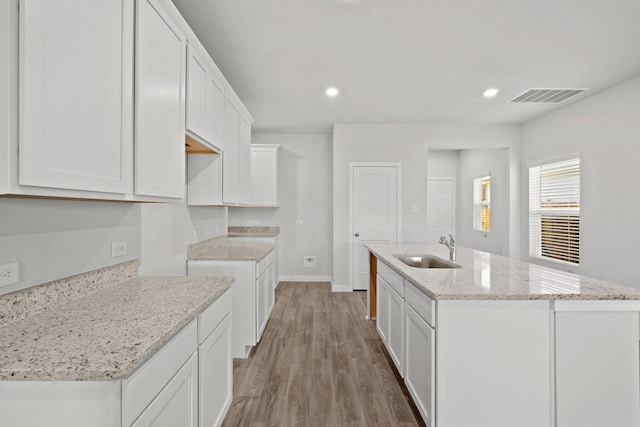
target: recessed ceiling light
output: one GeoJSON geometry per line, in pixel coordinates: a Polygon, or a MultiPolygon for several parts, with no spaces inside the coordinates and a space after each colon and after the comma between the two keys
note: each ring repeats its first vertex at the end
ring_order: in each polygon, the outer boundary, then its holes
{"type": "Polygon", "coordinates": [[[499,90],[500,89],[492,88],[488,88],[490,89],[486,89],[483,93],[483,96],[487,98],[492,98],[496,96],[498,94],[499,90]]]}
{"type": "Polygon", "coordinates": [[[339,91],[339,89],[335,87],[328,87],[325,92],[327,96],[332,97],[334,97],[338,95],[339,91]]]}

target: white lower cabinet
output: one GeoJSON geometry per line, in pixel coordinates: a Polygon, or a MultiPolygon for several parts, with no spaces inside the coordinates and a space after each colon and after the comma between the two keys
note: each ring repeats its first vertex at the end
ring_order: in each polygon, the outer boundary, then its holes
{"type": "Polygon", "coordinates": [[[435,330],[412,309],[410,305],[405,303],[405,322],[406,338],[404,374],[405,384],[427,426],[433,427],[435,401],[435,330]]]}
{"type": "Polygon", "coordinates": [[[268,279],[274,275],[269,274],[269,268],[273,268],[274,256],[273,249],[261,261],[223,261],[215,260],[187,261],[187,276],[232,276],[235,280],[232,286],[234,291],[233,302],[233,339],[232,354],[234,358],[247,358],[252,348],[259,342],[270,315],[273,297],[273,286],[268,279]]]}
{"type": "Polygon", "coordinates": [[[257,313],[257,330],[259,335],[261,336],[266,326],[269,316],[269,295],[271,291],[269,282],[270,278],[268,272],[264,271],[258,278],[256,283],[257,313]]]}
{"type": "Polygon", "coordinates": [[[388,346],[389,313],[388,305],[389,295],[389,287],[385,280],[379,275],[377,277],[377,284],[376,303],[377,307],[376,322],[376,328],[381,339],[386,346],[388,346]]]}
{"type": "Polygon", "coordinates": [[[268,255],[272,257],[272,261],[269,262],[273,264],[273,288],[275,289],[279,283],[278,256],[278,236],[249,236],[245,237],[233,236],[228,238],[229,242],[238,243],[268,243],[274,245],[273,251],[268,255]]]}
{"type": "Polygon", "coordinates": [[[151,421],[167,410],[167,417],[184,419],[197,418],[197,321],[194,320],[130,376],[122,381],[122,426],[138,425],[152,425],[151,421]],[[189,397],[190,406],[184,406],[185,396],[189,397]],[[140,417],[150,422],[147,424],[137,422],[140,417]],[[144,413],[147,407],[151,412],[146,415],[144,413]],[[173,400],[175,394],[179,394],[178,400],[173,400]],[[181,409],[185,411],[181,414],[175,413],[181,409]],[[192,365],[188,366],[188,361],[192,361],[192,365]],[[193,391],[187,395],[187,390],[193,391]],[[180,375],[179,379],[174,380],[180,375]],[[168,408],[164,409],[165,404],[168,408]],[[184,388],[188,386],[193,388],[184,388]]]}
{"type": "Polygon", "coordinates": [[[403,377],[408,390],[426,424],[430,427],[434,427],[435,395],[435,351],[434,306],[433,300],[418,290],[401,276],[383,263],[378,263],[377,286],[377,312],[376,327],[384,344],[399,373],[403,377]]]}
{"type": "MultiPolygon", "coordinates": [[[[404,298],[387,281],[383,276],[377,275],[377,281],[378,285],[377,290],[377,329],[387,349],[389,354],[401,376],[404,375],[403,357],[404,351],[404,298]]],[[[399,289],[402,290],[402,281],[399,289]]]]}
{"type": "Polygon", "coordinates": [[[233,387],[232,339],[231,332],[231,314],[227,314],[223,321],[199,347],[198,355],[199,363],[199,427],[212,427],[221,425],[225,415],[231,404],[233,387]]]}
{"type": "Polygon", "coordinates": [[[164,388],[149,405],[132,425],[132,427],[142,427],[146,426],[163,427],[172,427],[176,426],[193,427],[197,426],[197,415],[198,375],[197,354],[194,353],[164,388]]]}
{"type": "Polygon", "coordinates": [[[234,297],[230,288],[201,313],[127,378],[110,381],[0,381],[0,426],[25,427],[45,425],[49,427],[76,427],[97,426],[106,427],[153,426],[208,427],[220,425],[231,403],[233,382],[231,349],[232,303],[234,297]]]}

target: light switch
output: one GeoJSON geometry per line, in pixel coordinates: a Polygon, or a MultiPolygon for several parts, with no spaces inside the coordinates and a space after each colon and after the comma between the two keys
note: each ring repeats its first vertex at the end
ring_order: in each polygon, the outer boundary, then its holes
{"type": "Polygon", "coordinates": [[[417,213],[419,211],[418,204],[412,204],[411,207],[411,212],[413,213],[417,213]]]}

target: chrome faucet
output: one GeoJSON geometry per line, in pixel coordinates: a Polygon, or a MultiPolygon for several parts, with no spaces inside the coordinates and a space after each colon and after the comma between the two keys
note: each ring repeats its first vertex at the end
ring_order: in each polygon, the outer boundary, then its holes
{"type": "Polygon", "coordinates": [[[450,240],[448,242],[445,236],[441,236],[439,242],[441,244],[442,244],[446,245],[449,250],[450,254],[449,259],[450,257],[450,261],[456,261],[456,251],[455,242],[453,237],[450,233],[449,236],[450,240]]]}

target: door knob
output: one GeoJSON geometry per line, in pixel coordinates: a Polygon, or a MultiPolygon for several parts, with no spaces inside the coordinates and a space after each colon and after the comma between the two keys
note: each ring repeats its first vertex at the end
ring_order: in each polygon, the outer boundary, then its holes
{"type": "Polygon", "coordinates": [[[359,237],[360,234],[359,233],[355,233],[355,237],[359,237]]]}

